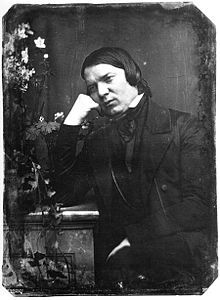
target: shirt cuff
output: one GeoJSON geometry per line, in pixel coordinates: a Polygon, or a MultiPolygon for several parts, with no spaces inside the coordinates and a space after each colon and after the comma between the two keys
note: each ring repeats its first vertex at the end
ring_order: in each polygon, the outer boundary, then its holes
{"type": "Polygon", "coordinates": [[[70,136],[74,136],[78,135],[79,131],[81,127],[81,125],[75,125],[77,126],[69,125],[61,124],[60,130],[59,131],[59,135],[63,135],[64,137],[68,136],[70,139],[70,136]]]}

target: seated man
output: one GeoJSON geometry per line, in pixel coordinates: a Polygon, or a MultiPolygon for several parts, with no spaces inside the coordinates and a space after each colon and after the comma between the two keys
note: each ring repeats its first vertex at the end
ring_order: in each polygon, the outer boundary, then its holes
{"type": "Polygon", "coordinates": [[[143,78],[139,67],[127,52],[119,48],[104,47],[93,52],[85,59],[80,72],[87,85],[87,95],[79,95],[61,127],[57,141],[55,155],[57,178],[57,201],[62,202],[66,205],[74,205],[82,202],[86,193],[90,190],[94,191],[100,215],[96,254],[97,259],[96,264],[99,284],[126,285],[131,288],[143,285],[144,288],[158,286],[165,283],[176,284],[181,283],[190,284],[201,279],[200,274],[206,270],[209,231],[210,209],[210,201],[207,186],[209,172],[207,152],[205,148],[205,134],[202,125],[188,113],[162,107],[152,101],[149,86],[143,78]],[[100,128],[91,132],[85,139],[82,151],[76,156],[78,136],[82,124],[92,110],[97,110],[105,120],[100,128]]]}

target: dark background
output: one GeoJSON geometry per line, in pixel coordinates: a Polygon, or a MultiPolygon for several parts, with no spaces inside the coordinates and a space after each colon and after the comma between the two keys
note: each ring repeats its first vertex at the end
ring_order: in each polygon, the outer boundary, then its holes
{"type": "MultiPolygon", "coordinates": [[[[29,22],[35,34],[35,38],[39,36],[45,39],[46,51],[49,55],[49,63],[52,74],[48,79],[47,91],[42,93],[39,105],[44,101],[44,117],[51,118],[55,112],[60,111],[68,112],[79,93],[85,91],[84,81],[80,77],[80,67],[85,57],[93,50],[103,46],[117,46],[126,49],[134,58],[140,66],[144,76],[148,81],[155,101],[169,107],[198,114],[201,119],[212,119],[214,98],[213,93],[214,80],[215,30],[214,26],[195,6],[182,4],[164,5],[144,3],[146,4],[84,5],[16,5],[11,8],[5,17],[5,29],[9,31],[21,22],[29,22]]],[[[30,88],[25,95],[28,105],[33,108],[33,92],[30,88]]],[[[32,61],[36,70],[39,66],[39,57],[32,51],[32,61]]]]}

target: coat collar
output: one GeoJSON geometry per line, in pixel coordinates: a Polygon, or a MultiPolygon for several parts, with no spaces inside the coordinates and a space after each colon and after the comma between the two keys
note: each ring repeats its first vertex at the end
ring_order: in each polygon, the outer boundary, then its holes
{"type": "Polygon", "coordinates": [[[147,100],[149,101],[148,108],[148,114],[146,122],[146,126],[148,129],[152,134],[163,133],[167,133],[171,131],[171,118],[170,114],[169,109],[162,107],[158,104],[152,101],[153,100],[147,100]]]}

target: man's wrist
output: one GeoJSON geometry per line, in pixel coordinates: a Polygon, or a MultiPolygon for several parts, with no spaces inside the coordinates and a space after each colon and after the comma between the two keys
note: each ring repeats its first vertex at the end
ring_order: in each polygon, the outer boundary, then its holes
{"type": "Polygon", "coordinates": [[[78,125],[67,125],[63,123],[62,122],[59,132],[59,136],[61,135],[62,137],[67,138],[68,138],[68,140],[72,139],[73,138],[75,139],[77,137],[81,127],[80,125],[76,126],[78,125]]]}
{"type": "Polygon", "coordinates": [[[78,126],[82,124],[83,120],[83,118],[81,118],[78,116],[69,114],[64,121],[63,124],[73,126],[78,126]]]}

